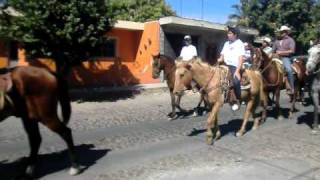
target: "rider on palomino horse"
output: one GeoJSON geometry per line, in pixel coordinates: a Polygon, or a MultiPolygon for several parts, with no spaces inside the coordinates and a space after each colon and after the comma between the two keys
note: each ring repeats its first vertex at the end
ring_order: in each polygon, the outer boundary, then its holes
{"type": "Polygon", "coordinates": [[[240,33],[240,30],[236,27],[232,27],[228,26],[227,33],[228,39],[225,43],[221,52],[220,58],[218,60],[219,63],[225,62],[227,66],[228,66],[232,76],[233,84],[233,91],[230,91],[235,93],[236,99],[230,101],[232,105],[232,110],[238,110],[239,108],[239,101],[241,94],[241,90],[240,81],[241,77],[240,72],[242,65],[244,61],[245,52],[245,48],[244,44],[238,37],[240,33]]]}
{"type": "Polygon", "coordinates": [[[292,61],[292,56],[295,52],[295,41],[289,35],[291,29],[289,27],[285,26],[281,26],[280,30],[280,39],[275,42],[273,49],[274,53],[279,56],[283,64],[284,68],[286,72],[290,87],[287,88],[288,92],[288,94],[294,94],[294,78],[292,66],[293,59],[292,61]]]}

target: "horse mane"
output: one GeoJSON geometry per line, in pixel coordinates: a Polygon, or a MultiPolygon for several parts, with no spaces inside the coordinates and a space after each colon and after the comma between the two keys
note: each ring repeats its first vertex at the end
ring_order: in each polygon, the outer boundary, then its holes
{"type": "Polygon", "coordinates": [[[200,57],[194,57],[194,58],[190,60],[190,64],[195,63],[201,66],[201,67],[208,68],[210,70],[215,70],[217,67],[211,65],[207,62],[203,61],[200,57]]]}

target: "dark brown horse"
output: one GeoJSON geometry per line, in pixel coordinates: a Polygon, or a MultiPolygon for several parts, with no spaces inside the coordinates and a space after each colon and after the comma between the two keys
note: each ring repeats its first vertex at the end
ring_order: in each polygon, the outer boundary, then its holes
{"type": "MultiPolygon", "coordinates": [[[[284,68],[283,70],[282,65],[270,58],[268,56],[264,51],[259,48],[254,48],[253,51],[253,65],[254,67],[259,69],[262,74],[264,82],[265,89],[267,96],[271,91],[275,96],[275,104],[276,112],[278,119],[282,119],[282,115],[280,109],[280,91],[285,88],[286,88],[286,82],[284,68]]],[[[291,100],[291,105],[289,113],[289,118],[291,118],[295,109],[296,95],[296,93],[292,94],[294,95],[289,95],[289,96],[291,100]]],[[[294,91],[297,92],[297,90],[294,91]]]]}
{"type": "MultiPolygon", "coordinates": [[[[165,55],[158,54],[153,56],[152,65],[152,74],[153,78],[159,78],[161,70],[162,72],[163,70],[167,84],[170,93],[172,110],[168,115],[168,116],[170,120],[177,117],[176,110],[177,107],[181,112],[186,113],[187,111],[181,108],[180,103],[182,95],[177,95],[176,97],[173,93],[174,86],[175,82],[175,73],[176,69],[175,60],[170,57],[165,55]]],[[[203,102],[206,103],[203,101],[203,97],[201,94],[201,98],[196,108],[196,112],[203,102]]]]}
{"type": "Polygon", "coordinates": [[[22,176],[31,177],[34,173],[35,165],[36,163],[41,142],[41,137],[38,123],[41,123],[51,130],[59,135],[65,142],[67,144],[71,161],[71,165],[70,174],[73,175],[80,173],[75,153],[71,129],[66,126],[70,118],[71,112],[71,108],[70,99],[68,93],[68,87],[66,81],[42,68],[28,66],[24,67],[18,67],[10,70],[10,76],[12,80],[12,87],[10,91],[6,93],[5,103],[1,110],[0,122],[10,116],[14,116],[22,118],[23,125],[28,137],[31,151],[28,160],[28,164],[22,176]],[[59,100],[62,110],[63,122],[60,121],[57,113],[58,102],[59,100]]]}

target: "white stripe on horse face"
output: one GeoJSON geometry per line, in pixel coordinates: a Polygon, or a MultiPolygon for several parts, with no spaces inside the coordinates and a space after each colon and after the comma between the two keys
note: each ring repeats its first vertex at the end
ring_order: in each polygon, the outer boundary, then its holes
{"type": "Polygon", "coordinates": [[[319,63],[320,59],[320,47],[319,45],[315,45],[317,46],[314,46],[308,50],[308,56],[309,56],[307,61],[307,65],[309,68],[313,68],[319,63]]]}

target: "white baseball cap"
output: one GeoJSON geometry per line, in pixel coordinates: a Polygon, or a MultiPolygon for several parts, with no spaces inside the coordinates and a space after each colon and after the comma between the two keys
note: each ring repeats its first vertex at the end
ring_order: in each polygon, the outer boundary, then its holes
{"type": "Polygon", "coordinates": [[[184,37],[185,41],[187,39],[191,39],[191,36],[189,35],[185,35],[184,37]]]}

